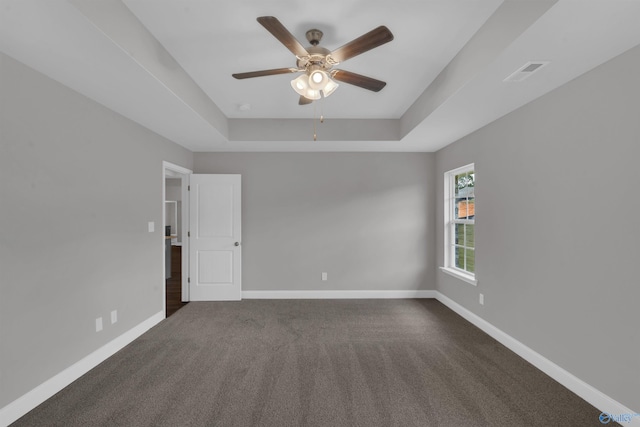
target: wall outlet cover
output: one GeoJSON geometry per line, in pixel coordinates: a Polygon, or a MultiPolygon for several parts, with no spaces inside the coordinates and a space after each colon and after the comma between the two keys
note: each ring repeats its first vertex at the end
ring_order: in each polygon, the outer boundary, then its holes
{"type": "Polygon", "coordinates": [[[103,327],[103,324],[102,317],[100,317],[96,319],[95,324],[96,328],[96,332],[98,332],[102,331],[103,327]]]}

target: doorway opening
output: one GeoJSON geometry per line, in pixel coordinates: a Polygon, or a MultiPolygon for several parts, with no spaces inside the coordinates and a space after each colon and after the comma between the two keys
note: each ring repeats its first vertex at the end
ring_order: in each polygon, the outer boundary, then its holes
{"type": "Polygon", "coordinates": [[[189,301],[188,277],[189,259],[189,242],[188,238],[189,210],[188,188],[191,171],[176,165],[163,161],[163,229],[164,233],[163,244],[163,275],[164,279],[163,292],[163,307],[165,318],[171,316],[189,301]]]}

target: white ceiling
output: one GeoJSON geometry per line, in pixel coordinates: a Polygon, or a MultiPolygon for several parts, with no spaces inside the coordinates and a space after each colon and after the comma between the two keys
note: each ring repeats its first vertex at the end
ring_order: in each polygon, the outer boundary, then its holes
{"type": "Polygon", "coordinates": [[[487,124],[640,43],[640,0],[630,0],[351,0],[326,0],[313,7],[299,0],[261,1],[139,0],[0,0],[0,51],[16,59],[150,129],[194,151],[434,151],[487,124]],[[231,73],[295,66],[295,57],[256,21],[257,16],[275,15],[305,47],[305,31],[317,27],[325,33],[320,45],[332,50],[380,25],[386,25],[395,36],[393,41],[342,63],[337,67],[388,82],[378,94],[343,83],[332,96],[308,106],[297,105],[298,96],[289,85],[295,73],[236,81],[231,73]],[[502,80],[530,60],[551,62],[522,83],[507,83],[502,80]],[[313,142],[314,117],[325,116],[324,124],[316,123],[318,140],[313,142]],[[251,106],[247,111],[240,110],[241,105],[251,106]]]}

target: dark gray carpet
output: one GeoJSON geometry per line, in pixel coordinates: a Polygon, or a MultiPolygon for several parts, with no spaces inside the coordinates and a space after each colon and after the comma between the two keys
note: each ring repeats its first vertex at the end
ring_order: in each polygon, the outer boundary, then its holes
{"type": "Polygon", "coordinates": [[[600,412],[435,300],[247,300],[240,302],[191,303],[16,422],[16,426],[407,426],[600,426],[600,412]]]}

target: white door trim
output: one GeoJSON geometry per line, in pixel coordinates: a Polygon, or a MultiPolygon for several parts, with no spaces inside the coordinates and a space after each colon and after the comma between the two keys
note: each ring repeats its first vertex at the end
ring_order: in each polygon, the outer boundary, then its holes
{"type": "Polygon", "coordinates": [[[166,319],[166,296],[165,267],[164,225],[166,222],[165,212],[166,188],[165,178],[181,178],[182,182],[182,200],[181,207],[182,221],[180,241],[182,242],[182,258],[181,262],[182,280],[182,301],[189,301],[189,291],[187,282],[189,275],[189,240],[187,236],[189,228],[189,196],[188,189],[190,178],[193,171],[166,161],[162,161],[162,224],[161,228],[162,244],[162,275],[163,279],[162,284],[162,310],[166,319]]]}

